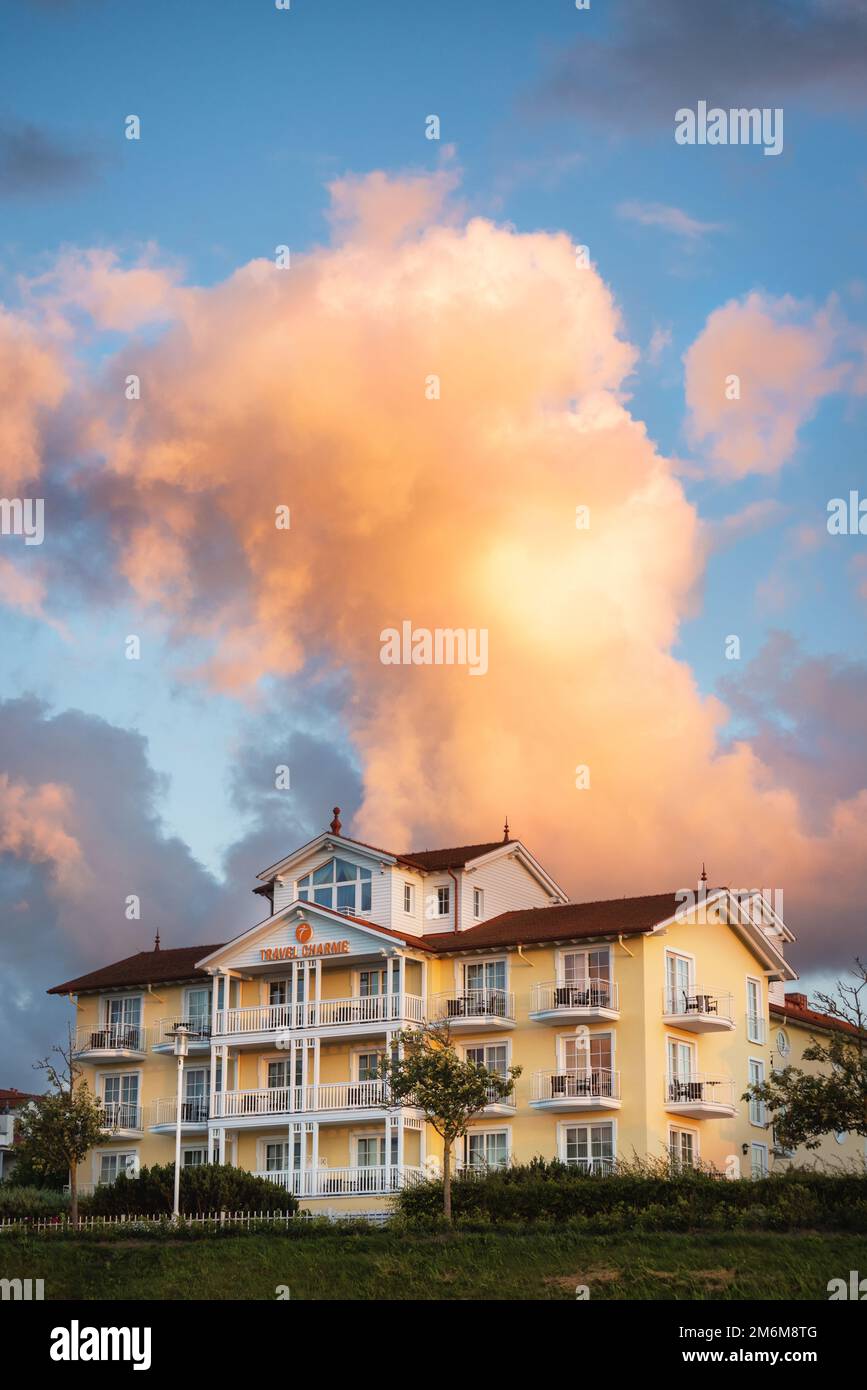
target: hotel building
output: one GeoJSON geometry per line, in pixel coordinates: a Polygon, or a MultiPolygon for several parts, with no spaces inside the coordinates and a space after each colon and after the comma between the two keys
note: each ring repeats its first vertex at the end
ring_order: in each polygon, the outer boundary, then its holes
{"type": "MultiPolygon", "coordinates": [[[[403,1184],[439,1169],[442,1143],[417,1108],[390,1107],[378,1063],[402,1029],[444,1019],[460,1053],[493,1069],[522,1066],[513,1097],[493,1102],[473,1120],[456,1156],[459,1165],[500,1164],[542,1156],[604,1170],[620,1158],[666,1155],[757,1175],[792,1157],[777,1151],[761,1106],[741,1100],[746,1087],[786,1060],[797,1060],[813,1028],[835,1026],[783,987],[796,976],[784,953],[793,936],[758,893],[744,900],[719,887],[691,907],[675,892],[574,904],[530,851],[506,832],[503,841],[403,854],[375,848],[343,835],[337,809],[329,830],[261,872],[255,890],[269,907],[264,920],[225,943],[145,951],[49,990],[77,998],[77,1054],[91,1088],[102,1098],[111,1125],[80,1176],[85,1187],[148,1164],[173,1161],[177,1114],[176,1067],[170,1030],[181,1021],[192,1030],[181,1104],[182,1160],[186,1165],[216,1160],[241,1166],[290,1188],[310,1209],[372,1210],[403,1184]]],[[[821,1157],[863,1157],[863,1142],[847,1134],[823,1140],[821,1157]]]]}

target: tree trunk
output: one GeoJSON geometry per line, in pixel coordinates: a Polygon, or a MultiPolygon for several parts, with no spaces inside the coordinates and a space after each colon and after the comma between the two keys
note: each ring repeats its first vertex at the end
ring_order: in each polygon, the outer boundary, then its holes
{"type": "Polygon", "coordinates": [[[447,1224],[452,1225],[451,1186],[451,1141],[444,1140],[443,1163],[444,1203],[444,1218],[447,1224]]]}
{"type": "Polygon", "coordinates": [[[77,1164],[75,1160],[73,1160],[70,1167],[70,1219],[73,1229],[77,1229],[79,1224],[78,1203],[77,1164]]]}

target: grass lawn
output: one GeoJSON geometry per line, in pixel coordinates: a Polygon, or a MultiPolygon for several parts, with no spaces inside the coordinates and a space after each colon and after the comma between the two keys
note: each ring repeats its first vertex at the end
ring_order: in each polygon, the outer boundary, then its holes
{"type": "Polygon", "coordinates": [[[864,1265],[864,1235],[798,1233],[794,1234],[645,1235],[581,1236],[569,1233],[398,1235],[382,1231],[301,1237],[265,1234],[178,1241],[140,1240],[102,1242],[88,1238],[0,1236],[0,1277],[43,1278],[46,1299],[175,1300],[273,1300],[278,1285],[289,1285],[292,1300],[506,1299],[517,1300],[575,1299],[575,1285],[588,1284],[591,1299],[694,1300],[825,1300],[828,1280],[864,1265]]]}

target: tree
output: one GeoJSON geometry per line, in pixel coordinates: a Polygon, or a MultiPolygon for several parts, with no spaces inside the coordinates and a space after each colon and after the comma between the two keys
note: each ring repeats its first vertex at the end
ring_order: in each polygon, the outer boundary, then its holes
{"type": "Polygon", "coordinates": [[[389,1085],[389,1098],[392,1105],[411,1104],[422,1110],[427,1120],[443,1140],[443,1208],[446,1221],[451,1224],[451,1183],[452,1153],[455,1142],[466,1134],[470,1121],[490,1103],[507,1098],[513,1093],[515,1081],[522,1071],[521,1066],[511,1066],[505,1075],[459,1057],[453,1045],[447,1022],[428,1024],[421,1028],[404,1030],[398,1035],[396,1051],[381,1059],[380,1070],[389,1085]]]}
{"type": "Polygon", "coordinates": [[[44,1073],[53,1090],[38,1098],[20,1113],[20,1154],[37,1172],[48,1173],[61,1169],[68,1170],[70,1185],[70,1216],[73,1227],[78,1226],[78,1195],[77,1170],[86,1155],[105,1136],[106,1122],[101,1102],[92,1095],[82,1076],[82,1069],[75,1060],[74,1037],[70,1028],[66,1045],[55,1045],[52,1050],[59,1057],[56,1063],[47,1057],[34,1065],[44,1073]]]}
{"type": "Polygon", "coordinates": [[[742,1098],[759,1100],[765,1104],[773,1122],[776,1139],[783,1147],[816,1149],[824,1134],[847,1131],[867,1138],[867,965],[856,957],[852,983],[836,981],[836,995],[817,993],[815,1000],[817,1010],[830,1016],[839,1026],[812,1035],[802,1060],[821,1064],[823,1071],[811,1074],[792,1064],[773,1072],[765,1082],[751,1086],[742,1098]]]}

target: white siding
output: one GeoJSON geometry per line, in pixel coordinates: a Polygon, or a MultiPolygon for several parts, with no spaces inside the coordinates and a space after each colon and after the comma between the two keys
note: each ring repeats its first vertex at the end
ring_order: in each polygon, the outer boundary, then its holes
{"type": "Polygon", "coordinates": [[[550,905],[552,900],[539,882],[514,856],[508,855],[497,859],[475,870],[461,873],[461,893],[459,927],[463,930],[508,911],[550,905]],[[483,916],[478,920],[473,915],[473,891],[475,887],[483,889],[483,916]]]}

